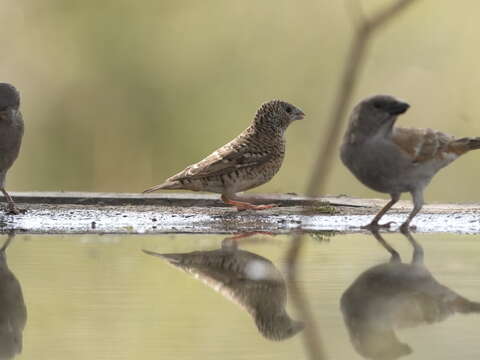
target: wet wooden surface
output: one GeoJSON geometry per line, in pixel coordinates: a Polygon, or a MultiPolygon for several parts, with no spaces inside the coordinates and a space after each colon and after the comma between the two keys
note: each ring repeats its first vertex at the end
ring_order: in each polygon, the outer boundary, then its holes
{"type": "MultiPolygon", "coordinates": [[[[320,198],[308,198],[291,194],[249,194],[250,200],[253,195],[257,203],[276,203],[280,206],[268,210],[239,212],[235,209],[222,203],[217,194],[181,193],[168,192],[153,194],[63,192],[19,192],[12,194],[18,205],[27,211],[23,214],[14,216],[0,213],[0,231],[6,232],[13,230],[31,233],[209,233],[228,233],[262,231],[274,233],[330,231],[358,232],[387,201],[383,199],[363,199],[346,196],[327,196],[320,198]]],[[[441,232],[480,233],[480,204],[427,204],[414,221],[418,231],[427,232],[441,232]]],[[[404,200],[399,202],[385,218],[385,221],[393,221],[400,224],[412,207],[410,200],[404,200]]]]}

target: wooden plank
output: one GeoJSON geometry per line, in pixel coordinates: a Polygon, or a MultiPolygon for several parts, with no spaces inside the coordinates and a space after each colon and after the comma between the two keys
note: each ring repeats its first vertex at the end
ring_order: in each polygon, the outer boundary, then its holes
{"type": "MultiPolygon", "coordinates": [[[[139,234],[150,233],[230,233],[264,231],[274,233],[289,233],[293,231],[315,232],[324,231],[358,232],[385,203],[385,199],[359,199],[346,196],[328,196],[313,199],[291,194],[258,194],[253,196],[265,203],[277,203],[279,207],[267,210],[238,212],[233,208],[222,203],[215,194],[204,194],[188,192],[180,193],[167,192],[150,195],[123,193],[45,192],[19,192],[12,193],[19,206],[27,210],[25,214],[14,216],[0,212],[0,232],[7,232],[12,230],[30,233],[90,233],[94,234],[117,233],[139,234]]],[[[419,232],[447,232],[480,233],[480,204],[435,204],[426,206],[413,222],[419,232]]],[[[384,220],[401,224],[412,207],[411,201],[402,201],[387,214],[384,220]]]]}
{"type": "MultiPolygon", "coordinates": [[[[131,193],[80,192],[10,192],[16,202],[28,204],[86,205],[111,206],[161,206],[188,207],[192,206],[201,207],[226,207],[224,203],[219,200],[219,195],[202,193],[186,192],[179,193],[169,192],[151,194],[131,193]]],[[[317,198],[311,198],[294,194],[250,194],[245,198],[250,201],[264,203],[275,203],[282,207],[307,206],[318,206],[322,203],[327,203],[331,206],[338,207],[365,208],[365,214],[374,214],[377,210],[372,208],[382,207],[386,203],[387,199],[373,199],[357,198],[344,195],[333,196],[329,195],[317,198]]],[[[480,203],[434,203],[425,205],[423,211],[435,212],[480,210],[480,203]]],[[[410,200],[398,201],[394,209],[409,211],[413,206],[410,200]]]]}
{"type": "MultiPolygon", "coordinates": [[[[188,206],[209,207],[223,207],[226,205],[219,200],[219,195],[187,192],[181,193],[175,193],[169,192],[144,195],[140,193],[104,193],[82,192],[10,192],[16,202],[31,204],[60,204],[83,205],[111,205],[115,206],[130,205],[140,205],[175,206],[184,207],[188,206]]],[[[258,201],[275,202],[282,206],[297,206],[312,205],[317,203],[322,200],[287,194],[272,194],[270,195],[260,195],[255,199],[258,201]]]]}

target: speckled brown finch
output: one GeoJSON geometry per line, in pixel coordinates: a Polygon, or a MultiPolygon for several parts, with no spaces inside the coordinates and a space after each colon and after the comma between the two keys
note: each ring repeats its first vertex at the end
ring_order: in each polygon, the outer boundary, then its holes
{"type": "Polygon", "coordinates": [[[149,251],[142,250],[147,254],[162,258],[174,266],[185,271],[238,305],[252,316],[260,333],[268,339],[276,341],[284,340],[293,336],[304,328],[303,322],[292,319],[286,311],[287,299],[287,289],[285,281],[281,273],[270,260],[254,253],[238,249],[236,239],[225,239],[222,243],[222,248],[217,250],[183,253],[161,254],[149,251]]]}
{"type": "Polygon", "coordinates": [[[378,227],[380,218],[399,200],[401,193],[410,192],[413,198],[414,207],[407,219],[402,225],[403,230],[408,228],[411,221],[424,205],[423,192],[435,174],[463,154],[471,150],[480,148],[480,138],[467,137],[459,139],[436,130],[394,127],[398,115],[402,114],[408,110],[409,105],[390,96],[378,95],[362,100],[353,110],[348,128],[345,134],[341,148],[341,158],[343,162],[359,181],[371,189],[381,192],[390,194],[391,199],[366,227],[378,227]]]}
{"type": "Polygon", "coordinates": [[[276,206],[275,204],[261,205],[255,205],[238,199],[235,194],[258,186],[267,182],[278,172],[284,159],[285,147],[284,132],[292,121],[304,119],[304,113],[296,107],[286,102],[278,100],[273,100],[263,104],[257,112],[252,124],[234,139],[199,162],[189,166],[179,173],[169,178],[165,182],[144,191],[146,193],[162,189],[180,189],[212,192],[222,194],[221,199],[227,204],[233,205],[240,210],[251,209],[258,210],[270,208],[276,206]]]}
{"type": "Polygon", "coordinates": [[[17,214],[20,212],[12,199],[5,189],[5,180],[7,172],[18,156],[24,131],[24,125],[22,115],[19,109],[20,103],[20,95],[13,85],[5,83],[0,83],[0,190],[4,195],[8,203],[8,213],[17,214]]]}

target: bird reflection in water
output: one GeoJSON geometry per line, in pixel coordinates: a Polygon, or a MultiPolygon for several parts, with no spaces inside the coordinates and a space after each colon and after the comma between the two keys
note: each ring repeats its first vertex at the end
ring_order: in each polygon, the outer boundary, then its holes
{"type": "Polygon", "coordinates": [[[6,251],[8,247],[13,239],[14,235],[10,234],[4,244],[0,249],[0,359],[10,359],[21,353],[23,341],[23,331],[26,323],[27,313],[19,281],[9,269],[7,264],[6,251]]]}
{"type": "Polygon", "coordinates": [[[281,341],[293,336],[303,329],[303,323],[292,319],[286,312],[287,292],[285,281],[279,271],[270,260],[251,252],[238,249],[237,242],[233,239],[228,238],[223,240],[221,249],[210,251],[197,251],[189,253],[161,254],[144,250],[145,253],[163,258],[173,265],[191,274],[245,310],[252,316],[259,331],[264,337],[270,340],[281,341]]]}
{"type": "Polygon", "coordinates": [[[341,299],[341,307],[352,344],[358,353],[365,358],[384,360],[397,359],[413,352],[408,344],[400,342],[395,333],[396,329],[413,327],[442,321],[454,313],[480,313],[480,303],[473,302],[461,296],[438,282],[423,264],[424,253],[422,248],[408,231],[402,232],[413,247],[413,255],[411,263],[402,263],[399,255],[383,238],[378,232],[372,232],[376,239],[391,255],[390,262],[375,266],[362,273],[344,293],[341,299]]]}

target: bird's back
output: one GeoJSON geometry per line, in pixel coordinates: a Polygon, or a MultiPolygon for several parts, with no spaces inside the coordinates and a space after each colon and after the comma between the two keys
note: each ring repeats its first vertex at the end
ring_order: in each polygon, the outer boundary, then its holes
{"type": "Polygon", "coordinates": [[[233,192],[244,191],[267,182],[278,172],[283,161],[285,150],[285,143],[283,137],[279,137],[266,139],[249,127],[233,140],[213,152],[202,160],[189,166],[175,175],[167,179],[167,183],[177,184],[177,188],[202,191],[208,191],[222,193],[226,190],[233,192]]]}
{"type": "Polygon", "coordinates": [[[449,164],[469,149],[461,143],[454,137],[441,132],[430,129],[425,129],[394,127],[391,133],[385,138],[375,137],[367,138],[360,141],[346,137],[342,149],[342,159],[344,163],[361,182],[375,190],[388,193],[412,191],[417,187],[425,187],[439,170],[449,164]]]}

